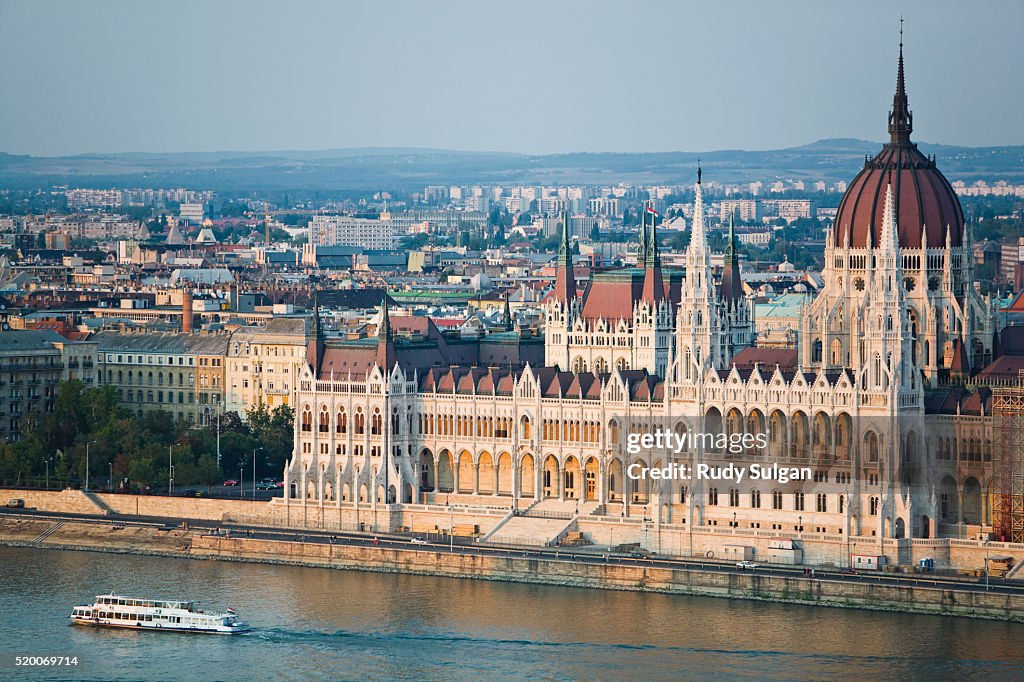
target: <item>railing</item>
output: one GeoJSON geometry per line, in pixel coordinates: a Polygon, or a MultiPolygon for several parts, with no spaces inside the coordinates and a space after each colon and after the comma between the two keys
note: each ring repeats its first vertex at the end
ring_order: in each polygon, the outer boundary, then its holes
{"type": "Polygon", "coordinates": [[[532,518],[544,518],[560,520],[569,520],[575,517],[574,512],[567,512],[529,509],[521,514],[521,516],[532,518]]]}

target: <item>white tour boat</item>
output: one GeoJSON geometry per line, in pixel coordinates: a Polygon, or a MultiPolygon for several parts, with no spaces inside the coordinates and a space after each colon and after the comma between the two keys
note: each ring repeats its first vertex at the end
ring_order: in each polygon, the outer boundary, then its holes
{"type": "Polygon", "coordinates": [[[234,610],[229,608],[226,613],[207,613],[196,608],[197,601],[173,601],[141,599],[108,594],[97,596],[94,604],[87,606],[76,606],[70,616],[71,622],[77,624],[136,629],[182,632],[233,634],[248,632],[251,628],[245,623],[238,620],[234,610]]]}

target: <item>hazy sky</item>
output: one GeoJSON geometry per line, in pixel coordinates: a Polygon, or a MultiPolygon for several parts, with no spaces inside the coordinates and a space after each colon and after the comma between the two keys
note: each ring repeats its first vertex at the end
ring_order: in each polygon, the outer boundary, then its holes
{"type": "Polygon", "coordinates": [[[526,152],[706,150],[728,148],[763,149],[803,144],[829,136],[882,140],[895,81],[900,11],[904,14],[908,88],[917,140],[966,145],[1024,144],[1024,40],[1024,2],[867,2],[685,2],[516,0],[316,2],[199,1],[175,2],[0,0],[0,151],[48,155],[90,152],[315,149],[368,146],[403,146],[526,152]]]}

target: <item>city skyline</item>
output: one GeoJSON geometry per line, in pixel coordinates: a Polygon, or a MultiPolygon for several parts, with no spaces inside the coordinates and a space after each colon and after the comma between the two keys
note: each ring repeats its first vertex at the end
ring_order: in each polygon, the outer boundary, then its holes
{"type": "Polygon", "coordinates": [[[786,9],[743,3],[723,7],[560,3],[552,7],[522,2],[513,16],[471,5],[434,6],[398,3],[375,7],[305,3],[294,9],[231,3],[157,5],[26,3],[0,1],[0,91],[5,93],[0,115],[0,151],[44,156],[97,153],[405,147],[540,154],[586,151],[629,152],[730,149],[778,149],[838,136],[875,140],[890,104],[901,10],[906,18],[907,77],[911,108],[925,112],[915,123],[917,140],[969,146],[1024,143],[1016,123],[1024,114],[1024,94],[1019,88],[991,86],[1012,81],[1024,49],[1011,33],[1024,14],[1022,6],[987,3],[970,7],[910,2],[899,8],[869,2],[850,9],[789,2],[786,9]],[[982,40],[985,53],[955,47],[982,40]]]}

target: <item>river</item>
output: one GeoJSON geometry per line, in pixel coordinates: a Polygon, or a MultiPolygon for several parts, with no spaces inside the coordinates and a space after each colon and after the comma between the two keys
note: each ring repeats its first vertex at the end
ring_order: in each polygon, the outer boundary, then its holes
{"type": "Polygon", "coordinates": [[[271,565],[22,548],[0,547],[0,653],[5,654],[0,679],[329,680],[672,680],[699,677],[765,679],[1024,679],[1024,625],[963,619],[641,593],[607,591],[271,565]],[[110,591],[139,597],[200,599],[208,610],[232,607],[255,628],[254,633],[234,637],[110,630],[68,626],[70,608],[110,591]],[[77,668],[10,669],[13,655],[78,656],[77,668]]]}

